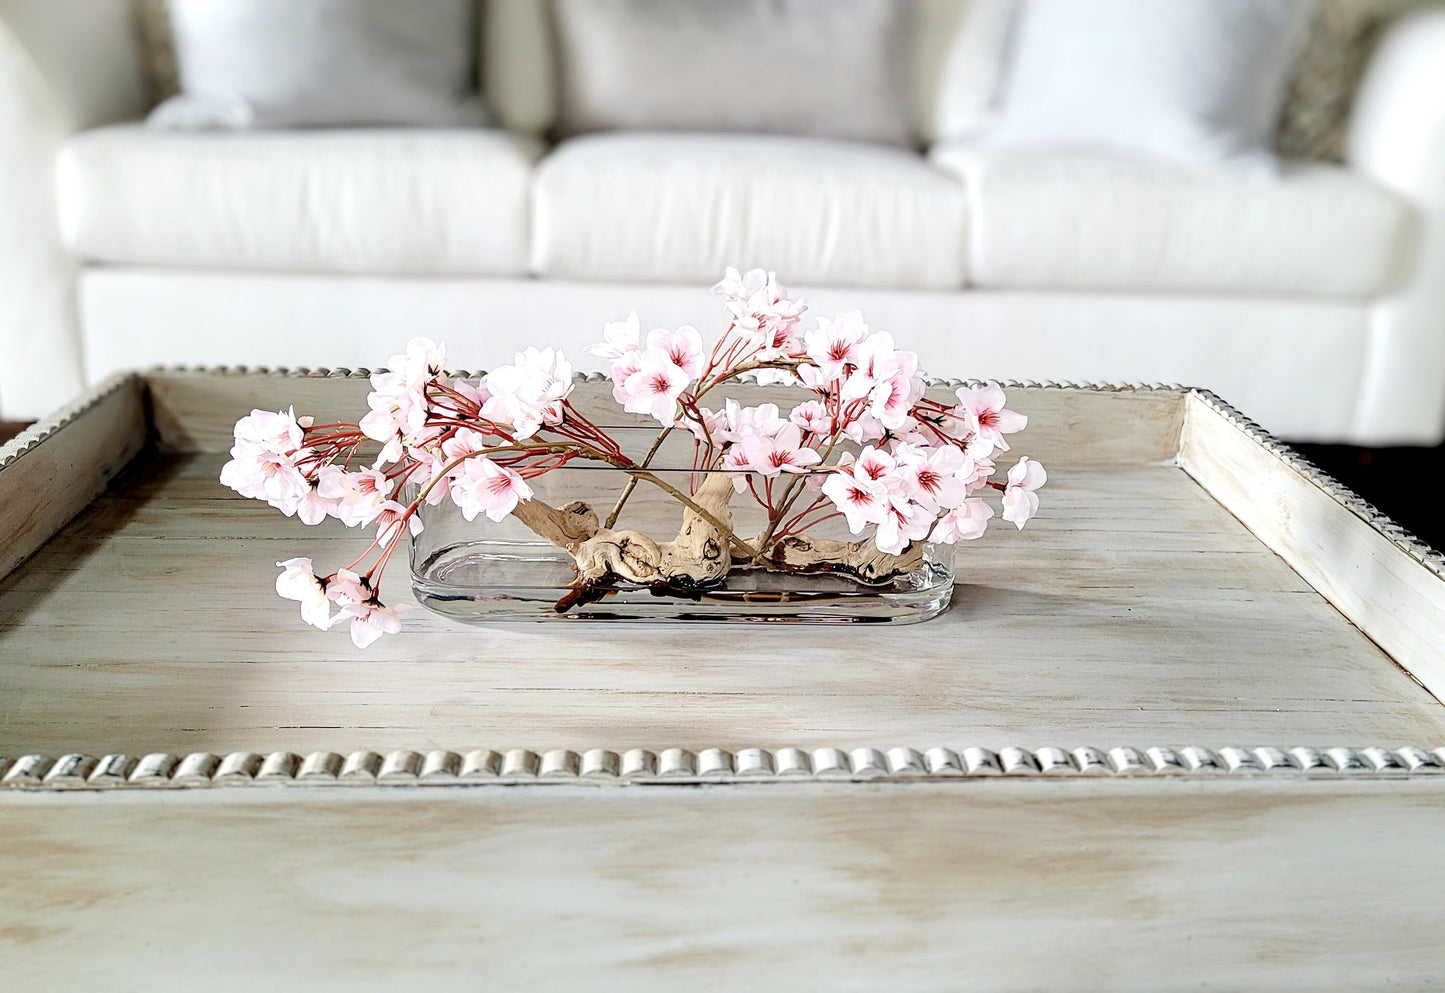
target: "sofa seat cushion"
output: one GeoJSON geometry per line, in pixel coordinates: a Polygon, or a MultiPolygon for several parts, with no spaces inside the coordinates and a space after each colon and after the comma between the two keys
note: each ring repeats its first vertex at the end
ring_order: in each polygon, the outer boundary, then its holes
{"type": "Polygon", "coordinates": [[[83,259],[113,263],[380,274],[433,273],[505,275],[526,273],[529,187],[533,165],[543,150],[537,141],[495,130],[349,130],[176,134],[126,124],[79,134],[63,147],[58,166],[58,195],[62,234],[67,245],[83,259]]]}
{"type": "Polygon", "coordinates": [[[1315,162],[1284,162],[1277,177],[1210,173],[1096,153],[977,149],[964,146],[940,146],[931,153],[932,162],[956,174],[970,190],[970,281],[984,288],[1231,291],[1364,298],[1386,291],[1406,273],[1416,235],[1414,211],[1392,193],[1341,167],[1315,162]]]}
{"type": "Polygon", "coordinates": [[[966,197],[958,182],[936,170],[915,152],[818,138],[750,135],[618,133],[577,138],[560,144],[538,170],[534,187],[533,270],[545,277],[693,282],[717,280],[727,266],[773,268],[790,283],[918,288],[958,288],[965,280],[966,197]]]}

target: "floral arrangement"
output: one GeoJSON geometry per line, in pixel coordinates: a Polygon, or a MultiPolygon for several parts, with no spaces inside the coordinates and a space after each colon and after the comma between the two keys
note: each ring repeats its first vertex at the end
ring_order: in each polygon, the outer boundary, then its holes
{"type": "Polygon", "coordinates": [[[837,573],[875,584],[919,567],[925,544],[978,539],[996,513],[983,494],[1001,492],[1002,519],[1021,528],[1036,512],[1045,469],[1023,456],[996,482],[997,460],[1028,418],[1007,408],[997,385],[958,388],[954,405],[926,398],[917,354],[897,348],[892,334],[870,329],[856,310],[804,324],[805,302],[790,297],[771,272],[730,270],[715,289],[723,297],[728,326],[710,348],[693,326],[643,333],[636,314],[604,328],[604,340],[589,351],[610,363],[614,398],[625,411],[655,419],[660,427],[649,451],[635,458],[568,401],[574,387],[573,369],[559,350],[529,348],[473,385],[445,374],[443,346],[419,337],[370,380],[369,412],[356,423],[319,424],[293,412],[255,411],[238,421],[221,483],[312,525],[333,517],[349,527],[375,528],[375,539],[355,562],[319,576],[308,557],[282,561],[276,592],[300,603],[302,620],[321,629],[347,624],[358,648],[399,629],[402,606],[387,606],[380,598],[381,573],[407,533],[420,533],[419,508],[451,500],[466,519],[514,517],[571,556],[578,576],[557,611],[603,596],[620,582],[684,592],[714,585],[734,569],[837,573]],[[574,462],[606,464],[628,475],[627,485],[604,519],[585,501],[554,508],[535,496],[529,481],[574,462]],[[668,541],[616,525],[635,486],[656,486],[680,505],[680,532],[668,541]],[[715,392],[742,376],[800,387],[807,397],[786,413],[771,402],[745,408],[715,392]],[[674,431],[692,434],[693,470],[686,493],[652,470],[653,458],[674,431]],[[731,501],[756,500],[768,522],[756,536],[734,533],[731,501]],[[840,518],[857,541],[823,539],[807,533],[825,521],[840,518]],[[356,465],[377,443],[381,451],[364,467],[356,465]]]}

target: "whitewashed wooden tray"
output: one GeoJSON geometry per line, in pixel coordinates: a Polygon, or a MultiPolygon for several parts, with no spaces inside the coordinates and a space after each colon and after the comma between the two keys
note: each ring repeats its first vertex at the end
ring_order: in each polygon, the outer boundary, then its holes
{"type": "MultiPolygon", "coordinates": [[[[908,989],[1356,988],[1425,985],[1443,972],[1434,934],[1445,919],[1445,706],[1445,562],[1208,393],[1181,389],[1013,385],[1010,404],[1032,416],[1025,449],[1050,467],[1044,514],[1020,535],[1000,532],[961,551],[954,608],[924,625],[847,627],[514,625],[475,629],[414,613],[404,633],[360,654],[344,636],[307,630],[271,590],[276,560],[298,554],[344,562],[357,533],[302,527],[216,483],[234,419],[258,405],[332,417],[364,409],[364,372],[164,371],[117,379],[0,450],[0,946],[17,989],[803,988],[908,989]]],[[[599,406],[607,387],[592,380],[573,399],[599,406]]],[[[401,561],[387,578],[394,598],[407,584],[401,561]]]]}

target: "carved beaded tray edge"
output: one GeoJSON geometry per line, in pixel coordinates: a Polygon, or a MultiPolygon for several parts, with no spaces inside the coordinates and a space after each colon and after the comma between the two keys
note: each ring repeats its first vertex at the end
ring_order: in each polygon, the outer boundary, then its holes
{"type": "Polygon", "coordinates": [[[998,777],[1029,778],[1093,777],[1097,778],[1258,777],[1338,780],[1445,775],[1445,747],[1428,750],[1413,745],[1399,748],[1222,747],[1078,748],[969,748],[783,748],[624,750],[513,750],[431,751],[272,753],[108,755],[98,758],[73,753],[53,759],[35,754],[0,760],[0,789],[84,790],[250,786],[402,786],[704,784],[779,782],[934,782],[998,777]]]}
{"type": "MultiPolygon", "coordinates": [[[[636,784],[822,781],[944,781],[999,777],[1284,777],[1327,780],[1445,775],[1445,748],[1410,747],[1205,747],[1023,748],[815,748],[664,750],[510,750],[353,752],[189,754],[23,756],[0,759],[0,789],[89,790],[124,788],[188,788],[237,785],[512,785],[557,783],[636,784]]],[[[1192,393],[1256,443],[1290,466],[1435,574],[1445,578],[1445,554],[1432,548],[1210,391],[1173,384],[1112,384],[1042,381],[1003,381],[1003,388],[1192,393]]],[[[1,470],[139,375],[122,372],[0,446],[1,470]]],[[[370,377],[371,369],[164,366],[149,371],[160,373],[362,379],[370,377]]],[[[928,386],[951,389],[983,381],[930,377],[928,386]]],[[[603,374],[578,374],[577,382],[603,382],[603,374]]],[[[478,373],[454,371],[454,375],[473,379],[478,373]]]]}

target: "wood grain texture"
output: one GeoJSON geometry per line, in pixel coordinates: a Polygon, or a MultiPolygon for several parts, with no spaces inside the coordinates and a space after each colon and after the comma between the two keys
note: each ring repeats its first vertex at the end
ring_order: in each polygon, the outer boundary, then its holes
{"type": "MultiPolygon", "coordinates": [[[[961,551],[956,606],[941,618],[916,626],[865,629],[561,624],[461,628],[425,612],[410,616],[404,633],[361,653],[341,634],[308,630],[272,589],[278,559],[308,553],[327,569],[351,560],[363,541],[338,525],[309,528],[221,488],[215,477],[224,455],[161,458],[104,497],[0,588],[0,753],[108,753],[510,748],[561,749],[958,746],[1356,744],[1445,742],[1445,710],[1184,473],[1170,465],[1059,466],[1046,488],[1047,512],[1021,534],[1002,530],[961,551]]],[[[406,563],[397,560],[386,580],[391,596],[406,600],[406,563]]]]}
{"type": "Polygon", "coordinates": [[[1390,535],[1377,526],[1372,507],[1344,505],[1331,485],[1247,438],[1252,425],[1204,397],[1195,396],[1188,405],[1180,457],[1181,465],[1262,541],[1437,696],[1445,700],[1445,610],[1438,556],[1402,554],[1402,546],[1409,547],[1408,536],[1390,535]]]}
{"type": "Polygon", "coordinates": [[[90,503],[126,467],[145,445],[148,432],[143,385],[137,377],[120,375],[0,446],[0,577],[5,576],[90,503]]]}
{"type": "Polygon", "coordinates": [[[1313,991],[1434,988],[1440,976],[1439,932],[1445,925],[1445,865],[1437,856],[1445,799],[1441,781],[1347,783],[1062,781],[1048,783],[997,780],[903,786],[809,784],[669,790],[261,790],[150,794],[0,794],[0,949],[7,988],[28,991],[456,990],[1100,990],[1200,989],[1313,991]]]}

